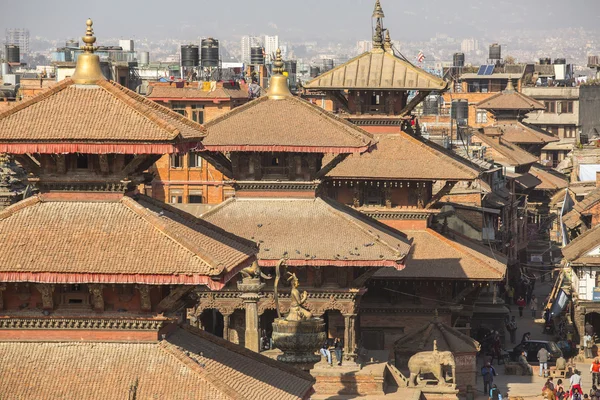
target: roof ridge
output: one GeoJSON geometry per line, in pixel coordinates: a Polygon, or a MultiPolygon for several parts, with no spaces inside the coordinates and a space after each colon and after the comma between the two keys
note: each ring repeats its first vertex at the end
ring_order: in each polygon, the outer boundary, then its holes
{"type": "MultiPolygon", "coordinates": [[[[234,234],[207,221],[202,218],[194,216],[178,208],[174,207],[169,204],[160,201],[146,195],[138,194],[137,196],[144,201],[145,201],[173,213],[187,221],[194,224],[210,230],[225,237],[230,240],[246,245],[250,249],[256,248],[256,243],[252,241],[234,234]]],[[[215,208],[225,203],[230,199],[227,200],[217,205],[215,208]]]]}
{"type": "Polygon", "coordinates": [[[4,209],[0,211],[0,221],[5,219],[26,208],[31,206],[42,202],[40,195],[34,195],[9,206],[4,209]]]}
{"type": "Polygon", "coordinates": [[[232,115],[236,115],[245,110],[249,108],[253,107],[261,102],[268,100],[268,96],[264,95],[256,99],[251,100],[240,106],[236,107],[217,117],[207,122],[204,126],[207,130],[207,133],[210,134],[209,129],[212,126],[232,115]]]}
{"type": "Polygon", "coordinates": [[[441,332],[445,340],[449,343],[448,336],[452,335],[457,338],[458,338],[464,343],[468,345],[474,345],[477,350],[480,351],[480,344],[474,339],[464,334],[450,325],[447,325],[439,321],[436,322],[438,328],[441,332]]]}
{"type": "MultiPolygon", "coordinates": [[[[486,256],[478,252],[477,250],[471,249],[478,254],[481,254],[481,257],[475,255],[464,249],[461,247],[468,247],[449,239],[430,228],[426,228],[425,232],[443,241],[451,247],[464,254],[476,260],[480,263],[485,265],[489,269],[502,275],[502,272],[485,262],[486,261],[482,258],[486,256]]],[[[501,263],[495,259],[495,254],[491,253],[494,255],[494,259],[497,263],[501,263]]]]}
{"type": "Polygon", "coordinates": [[[204,213],[200,215],[198,219],[203,220],[207,217],[210,216],[215,213],[219,210],[225,207],[231,203],[238,200],[237,199],[236,197],[231,197],[218,204],[214,207],[204,213]]]}
{"type": "Polygon", "coordinates": [[[434,142],[429,140],[421,140],[414,136],[401,130],[399,134],[412,141],[424,147],[428,151],[436,156],[440,153],[448,158],[451,163],[455,164],[455,166],[467,172],[471,172],[475,174],[475,180],[479,175],[479,171],[472,167],[461,157],[457,155],[453,152],[448,150],[434,142]]]}
{"type": "Polygon", "coordinates": [[[172,232],[171,228],[159,217],[130,197],[126,196],[121,198],[120,202],[137,215],[143,219],[164,235],[193,254],[213,269],[217,269],[219,271],[215,275],[222,273],[224,269],[222,263],[212,259],[203,248],[175,232],[172,232]]]}
{"type": "Polygon", "coordinates": [[[122,89],[130,90],[123,87],[119,87],[111,81],[97,81],[97,85],[103,88],[107,92],[122,101],[143,116],[169,133],[170,135],[168,139],[172,140],[177,138],[182,133],[177,128],[166,121],[151,113],[149,109],[142,106],[145,106],[144,102],[136,101],[137,100],[122,89]]]}
{"type": "Polygon", "coordinates": [[[245,397],[231,386],[224,383],[224,381],[205,368],[203,368],[182,350],[182,349],[166,340],[158,341],[158,346],[161,350],[177,359],[180,362],[195,372],[216,389],[232,399],[236,399],[247,400],[247,397],[245,397]]]}
{"type": "Polygon", "coordinates": [[[338,116],[333,113],[326,110],[306,100],[296,96],[290,97],[299,103],[304,105],[312,111],[316,112],[320,115],[324,115],[329,123],[333,124],[333,121],[340,122],[347,130],[349,134],[353,136],[357,139],[365,139],[360,136],[366,136],[372,140],[370,148],[375,144],[377,140],[373,134],[361,128],[357,125],[350,122],[345,119],[338,116]]]}
{"type": "Polygon", "coordinates": [[[26,108],[30,106],[38,103],[74,84],[74,83],[69,77],[56,84],[52,86],[33,97],[25,101],[19,103],[7,109],[0,113],[0,120],[26,108]]]}
{"type": "Polygon", "coordinates": [[[214,335],[209,334],[199,329],[188,324],[182,324],[180,328],[196,336],[198,336],[204,339],[238,354],[247,357],[256,359],[260,362],[274,368],[279,369],[303,379],[315,382],[315,378],[309,373],[303,371],[292,366],[275,360],[261,354],[235,344],[229,341],[214,335]]]}
{"type": "MultiPolygon", "coordinates": [[[[352,213],[356,213],[354,215],[366,223],[379,222],[373,219],[370,221],[366,215],[332,199],[319,197],[316,197],[315,200],[329,205],[330,206],[325,208],[331,213],[343,219],[348,223],[354,226],[361,231],[374,238],[374,240],[385,246],[399,257],[396,261],[401,261],[405,259],[408,254],[403,254],[398,250],[374,233],[363,227],[347,216],[340,210],[335,207],[345,208],[352,213]]],[[[386,225],[387,230],[391,231],[387,234],[393,235],[392,228],[386,225]]],[[[383,228],[382,226],[377,228],[383,228]]]]}
{"type": "MultiPolygon", "coordinates": [[[[600,232],[600,223],[594,227],[588,230],[576,238],[560,250],[564,257],[570,262],[580,257],[584,253],[589,249],[578,250],[580,251],[574,251],[572,257],[567,254],[571,252],[570,250],[577,244],[585,242],[586,239],[596,233],[600,232]]],[[[595,242],[594,244],[596,247],[599,243],[595,242]]]]}

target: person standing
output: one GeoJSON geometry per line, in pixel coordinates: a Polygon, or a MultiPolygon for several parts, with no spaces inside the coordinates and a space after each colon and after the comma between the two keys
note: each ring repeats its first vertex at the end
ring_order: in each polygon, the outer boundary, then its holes
{"type": "Polygon", "coordinates": [[[506,328],[509,333],[511,343],[514,344],[516,343],[516,338],[517,324],[515,318],[515,316],[512,316],[511,320],[507,323],[506,328]]]}
{"type": "Polygon", "coordinates": [[[507,287],[507,292],[509,309],[510,311],[510,306],[514,304],[514,287],[513,287],[509,285],[507,287]]]}
{"type": "Polygon", "coordinates": [[[338,364],[336,365],[341,366],[342,364],[342,359],[343,345],[342,341],[338,338],[336,338],[334,342],[334,350],[338,364]]]}
{"type": "Polygon", "coordinates": [[[536,295],[532,295],[530,303],[530,308],[532,317],[535,319],[537,313],[538,307],[537,302],[537,298],[534,296],[536,295]]]}
{"type": "Polygon", "coordinates": [[[488,361],[485,365],[481,370],[482,375],[484,384],[484,393],[489,393],[489,390],[492,388],[494,376],[498,376],[495,370],[488,361]]]}
{"type": "Polygon", "coordinates": [[[592,337],[588,334],[590,333],[586,333],[583,338],[583,342],[584,354],[585,358],[592,358],[592,354],[591,350],[592,344],[592,337]]]}
{"type": "Polygon", "coordinates": [[[592,363],[590,367],[590,371],[592,375],[592,385],[600,385],[600,360],[597,358],[595,358],[593,363],[592,363]]]}
{"type": "Polygon", "coordinates": [[[537,358],[539,362],[539,376],[542,377],[542,376],[546,377],[548,373],[548,362],[550,355],[548,351],[545,347],[541,347],[537,354],[537,358]]]}
{"type": "Polygon", "coordinates": [[[522,317],[523,317],[523,310],[526,305],[526,302],[522,295],[518,297],[517,303],[516,301],[519,311],[519,316],[522,317]]]}
{"type": "Polygon", "coordinates": [[[576,368],[573,375],[570,378],[570,386],[571,386],[569,395],[572,397],[575,392],[577,392],[581,395],[583,395],[583,391],[581,387],[581,375],[580,377],[579,372],[576,368]]]}

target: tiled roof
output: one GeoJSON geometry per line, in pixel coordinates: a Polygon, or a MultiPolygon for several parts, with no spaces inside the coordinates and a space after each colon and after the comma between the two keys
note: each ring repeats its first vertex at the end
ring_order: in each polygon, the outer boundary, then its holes
{"type": "Polygon", "coordinates": [[[585,198],[574,205],[572,210],[563,216],[563,221],[568,228],[573,229],[582,224],[581,214],[587,214],[590,209],[595,206],[600,202],[600,188],[595,189],[585,196],[585,198]]]}
{"type": "Polygon", "coordinates": [[[235,234],[259,243],[260,249],[258,256],[261,265],[270,266],[275,265],[278,260],[285,257],[289,258],[288,265],[345,266],[390,266],[401,269],[404,258],[411,248],[403,234],[376,221],[355,210],[329,199],[256,199],[234,198],[225,202],[203,215],[208,222],[229,230],[235,234]]]}
{"type": "Polygon", "coordinates": [[[244,99],[248,98],[248,94],[247,90],[241,89],[232,89],[219,87],[212,91],[205,91],[201,89],[188,87],[181,88],[177,88],[173,86],[151,86],[152,90],[150,94],[148,94],[147,98],[152,99],[211,99],[236,99],[240,98],[244,99]]]}
{"type": "Polygon", "coordinates": [[[452,240],[430,229],[425,230],[403,231],[412,243],[412,247],[405,263],[406,267],[401,272],[388,267],[375,272],[374,279],[383,279],[396,278],[403,279],[464,279],[485,281],[490,280],[500,280],[505,276],[507,261],[505,257],[485,247],[459,237],[452,240]]]}
{"type": "MultiPolygon", "coordinates": [[[[410,135],[404,132],[396,134],[384,134],[375,136],[378,141],[377,145],[372,151],[361,154],[353,154],[328,173],[328,177],[343,178],[406,179],[455,180],[474,180],[478,175],[478,171],[472,167],[460,157],[436,144],[410,135]]],[[[323,161],[324,166],[332,157],[328,156],[323,161]]]]}
{"type": "Polygon", "coordinates": [[[235,236],[205,222],[145,196],[134,199],[126,196],[114,201],[89,202],[81,201],[46,201],[42,195],[26,199],[0,212],[0,241],[2,248],[0,255],[0,280],[5,281],[17,280],[62,282],[72,280],[79,282],[205,284],[218,288],[219,283],[209,278],[219,276],[228,277],[253,260],[256,251],[251,242],[235,236]]]}
{"type": "Polygon", "coordinates": [[[542,183],[537,186],[536,189],[541,190],[557,190],[566,188],[568,184],[567,178],[563,175],[554,170],[546,168],[538,164],[534,164],[530,170],[530,173],[538,178],[542,183]]]}
{"type": "Polygon", "coordinates": [[[486,146],[492,148],[494,155],[494,161],[502,165],[517,166],[535,163],[539,159],[535,156],[522,149],[518,146],[505,140],[500,136],[493,138],[486,135],[480,132],[475,131],[474,136],[482,142],[486,146]]]}
{"type": "Polygon", "coordinates": [[[352,89],[413,90],[444,90],[448,87],[448,83],[439,77],[435,76],[388,52],[374,50],[364,53],[335,68],[322,74],[303,85],[307,89],[331,90],[352,89]]]}
{"type": "Polygon", "coordinates": [[[454,353],[477,353],[480,349],[480,344],[474,339],[451,327],[436,320],[424,325],[416,331],[403,336],[395,342],[394,350],[400,352],[407,351],[412,352],[429,351],[433,350],[433,343],[436,341],[438,351],[450,351],[454,353]]]}
{"type": "Polygon", "coordinates": [[[305,100],[292,96],[276,100],[265,96],[252,101],[208,122],[205,126],[209,133],[202,143],[207,149],[217,151],[276,151],[338,153],[365,152],[374,142],[373,136],[360,128],[340,118],[305,100]]]}
{"type": "Polygon", "coordinates": [[[193,328],[186,328],[177,330],[163,341],[155,343],[57,342],[0,342],[0,357],[3,361],[0,365],[0,392],[3,398],[14,399],[128,399],[134,393],[136,399],[188,399],[227,400],[260,399],[287,400],[307,398],[311,394],[314,379],[308,374],[193,328]]]}
{"type": "Polygon", "coordinates": [[[559,142],[559,138],[551,135],[541,129],[516,121],[511,121],[509,122],[499,123],[492,126],[484,127],[483,130],[484,134],[491,136],[498,135],[502,135],[503,139],[511,143],[520,144],[544,144],[552,142],[559,142]]]}
{"type": "Polygon", "coordinates": [[[189,140],[200,140],[205,134],[204,127],[116,83],[109,81],[99,81],[94,85],[77,85],[70,79],[66,79],[44,92],[5,111],[0,114],[0,142],[83,142],[170,142],[189,140]]]}
{"type": "Polygon", "coordinates": [[[600,246],[600,225],[596,225],[596,226],[580,235],[566,246],[562,248],[562,253],[566,261],[576,264],[591,264],[600,265],[600,255],[590,256],[585,254],[600,246]]]}
{"type": "Polygon", "coordinates": [[[524,190],[531,189],[535,188],[543,182],[531,173],[517,174],[507,173],[506,176],[514,180],[517,185],[517,188],[524,190]]]}
{"type": "Polygon", "coordinates": [[[515,91],[503,91],[495,94],[477,104],[476,107],[480,109],[495,110],[525,110],[529,111],[538,110],[544,110],[546,105],[530,97],[515,91]]]}

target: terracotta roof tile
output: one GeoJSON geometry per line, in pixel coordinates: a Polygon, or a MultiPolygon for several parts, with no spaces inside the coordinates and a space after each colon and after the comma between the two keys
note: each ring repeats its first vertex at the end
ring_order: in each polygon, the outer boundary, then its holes
{"type": "Polygon", "coordinates": [[[510,121],[483,128],[484,134],[492,136],[501,135],[503,139],[511,143],[520,144],[544,144],[552,142],[559,142],[559,138],[551,135],[540,129],[527,124],[522,123],[518,121],[510,121]]]}
{"type": "Polygon", "coordinates": [[[593,256],[585,255],[600,246],[600,225],[597,225],[584,233],[575,239],[566,246],[562,248],[562,253],[566,261],[577,264],[593,264],[600,265],[600,255],[593,256]]]}
{"type": "Polygon", "coordinates": [[[411,241],[412,245],[411,251],[406,260],[406,267],[400,271],[389,268],[384,268],[375,273],[375,278],[384,279],[390,278],[413,279],[452,279],[489,280],[501,280],[505,276],[507,261],[504,256],[492,251],[488,248],[459,237],[452,240],[430,229],[412,231],[408,230],[404,232],[411,241]]]}
{"type": "Polygon", "coordinates": [[[410,246],[403,234],[376,221],[355,210],[329,199],[249,199],[235,198],[225,202],[201,216],[212,224],[228,229],[235,234],[260,243],[259,260],[262,265],[269,266],[274,265],[280,258],[289,257],[288,265],[385,266],[402,267],[404,257],[408,253],[410,246]]]}
{"type": "Polygon", "coordinates": [[[210,400],[266,399],[283,400],[302,399],[309,395],[314,381],[310,375],[292,370],[287,366],[236,346],[202,332],[179,329],[165,340],[157,343],[21,342],[0,342],[0,357],[3,361],[0,365],[0,392],[4,397],[14,399],[39,399],[46,398],[115,399],[128,398],[132,387],[136,388],[135,394],[137,399],[205,399],[210,400]]]}
{"type": "Polygon", "coordinates": [[[69,276],[83,274],[81,281],[119,280],[161,283],[162,276],[166,283],[213,283],[208,277],[232,273],[252,260],[255,250],[252,243],[142,195],[137,200],[127,197],[111,202],[57,201],[45,201],[42,196],[29,198],[0,212],[0,241],[3,245],[3,250],[0,254],[0,272],[3,281],[10,280],[12,275],[24,274],[34,279],[43,279],[43,273],[65,274],[69,276]]]}
{"type": "Polygon", "coordinates": [[[495,94],[477,104],[476,107],[480,109],[495,110],[525,110],[529,111],[538,110],[544,110],[546,105],[530,97],[515,91],[503,91],[495,94]]]}
{"type": "Polygon", "coordinates": [[[241,98],[246,99],[248,98],[248,94],[247,90],[241,89],[218,88],[213,91],[205,91],[198,88],[184,87],[186,88],[177,88],[173,86],[152,86],[152,91],[146,98],[153,99],[236,99],[241,98]]]}
{"type": "Polygon", "coordinates": [[[362,54],[337,67],[318,76],[303,86],[308,89],[366,89],[405,90],[443,90],[448,87],[448,83],[442,79],[429,73],[390,53],[374,50],[362,54]]]}
{"type": "Polygon", "coordinates": [[[511,143],[500,136],[493,138],[486,135],[478,131],[474,131],[474,137],[481,141],[486,146],[492,149],[494,161],[500,164],[512,166],[517,166],[535,163],[538,159],[538,158],[524,150],[515,144],[511,143]]]}
{"type": "Polygon", "coordinates": [[[98,141],[121,142],[173,142],[185,140],[200,140],[205,134],[204,127],[113,82],[99,80],[96,85],[76,85],[71,79],[66,79],[43,93],[0,113],[0,142],[12,141],[25,142],[35,141],[40,142],[75,142],[98,141]]]}
{"type": "MultiPolygon", "coordinates": [[[[454,153],[432,142],[412,136],[404,132],[397,134],[374,135],[378,141],[373,150],[359,155],[355,154],[351,155],[328,173],[328,177],[341,178],[368,178],[391,179],[420,179],[443,180],[472,180],[477,178],[479,172],[454,153]]],[[[324,165],[334,157],[327,155],[323,162],[324,165]]]]}
{"type": "Polygon", "coordinates": [[[535,188],[541,190],[558,190],[566,188],[568,185],[568,181],[564,174],[561,174],[554,170],[546,168],[538,164],[534,164],[530,170],[530,173],[538,178],[542,183],[535,188]]]}
{"type": "Polygon", "coordinates": [[[584,199],[576,203],[571,211],[564,215],[563,221],[568,228],[573,229],[582,224],[582,216],[588,213],[591,208],[597,205],[600,201],[600,188],[592,190],[589,194],[586,195],[584,199]]]}
{"type": "Polygon", "coordinates": [[[338,153],[365,152],[374,142],[373,136],[360,128],[298,97],[292,97],[276,100],[263,96],[206,123],[208,134],[202,143],[207,149],[218,151],[299,151],[303,152],[338,153]]]}

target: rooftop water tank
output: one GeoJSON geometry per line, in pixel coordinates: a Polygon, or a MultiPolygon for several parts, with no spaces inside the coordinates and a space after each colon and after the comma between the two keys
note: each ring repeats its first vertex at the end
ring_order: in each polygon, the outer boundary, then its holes
{"type": "Polygon", "coordinates": [[[211,38],[201,40],[201,63],[202,67],[217,67],[219,64],[219,41],[215,39],[211,38]]]}
{"type": "Polygon", "coordinates": [[[196,45],[181,45],[181,62],[182,66],[187,67],[194,67],[199,65],[199,47],[196,45]]]}

